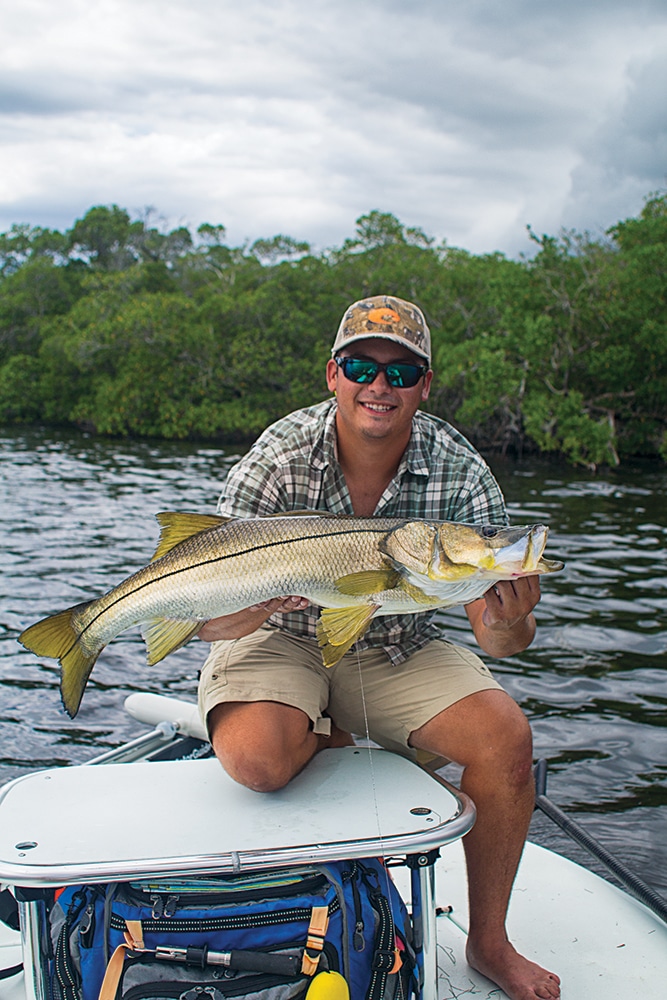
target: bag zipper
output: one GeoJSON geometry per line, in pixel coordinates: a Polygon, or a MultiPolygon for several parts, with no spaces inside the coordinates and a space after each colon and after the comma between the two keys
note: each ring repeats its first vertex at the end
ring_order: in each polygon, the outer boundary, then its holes
{"type": "MultiPolygon", "coordinates": [[[[243,996],[283,985],[294,984],[295,980],[284,980],[277,976],[263,975],[257,976],[232,977],[226,980],[222,979],[211,982],[166,981],[142,984],[131,987],[124,993],[119,989],[118,1000],[193,1000],[215,1000],[219,997],[243,996]]],[[[310,980],[304,976],[304,992],[310,980]]]]}
{"type": "MultiPolygon", "coordinates": [[[[144,932],[210,932],[261,927],[298,922],[309,922],[312,907],[296,907],[280,911],[269,911],[253,914],[240,914],[229,916],[188,918],[178,917],[152,918],[148,923],[144,923],[144,932]]],[[[124,932],[126,928],[125,918],[112,911],[110,919],[110,929],[117,931],[124,932]]],[[[330,918],[341,906],[336,896],[328,906],[330,918]]]]}
{"type": "Polygon", "coordinates": [[[211,892],[184,891],[183,893],[164,893],[151,889],[124,888],[122,898],[128,902],[151,907],[154,919],[173,915],[179,904],[184,908],[197,908],[233,905],[238,902],[254,901],[262,899],[270,899],[313,894],[328,886],[328,881],[324,875],[315,874],[297,883],[272,887],[261,887],[250,889],[231,890],[219,893],[211,892]]]}

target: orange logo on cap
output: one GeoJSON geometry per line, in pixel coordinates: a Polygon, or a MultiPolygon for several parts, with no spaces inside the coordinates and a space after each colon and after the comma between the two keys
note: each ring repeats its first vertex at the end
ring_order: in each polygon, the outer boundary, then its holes
{"type": "Polygon", "coordinates": [[[368,320],[371,322],[381,324],[392,323],[392,322],[396,323],[400,322],[400,317],[398,313],[391,309],[387,308],[376,308],[368,312],[368,320]]]}

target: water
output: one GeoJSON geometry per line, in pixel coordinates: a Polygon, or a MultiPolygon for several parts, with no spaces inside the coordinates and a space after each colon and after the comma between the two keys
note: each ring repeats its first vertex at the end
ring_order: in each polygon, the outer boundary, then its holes
{"type": "MultiPolygon", "coordinates": [[[[667,492],[667,469],[654,463],[637,463],[595,475],[538,460],[516,464],[492,459],[492,466],[503,487],[514,521],[542,521],[552,526],[548,554],[566,560],[567,572],[544,580],[536,642],[522,655],[492,665],[497,676],[528,714],[533,727],[536,756],[549,760],[548,795],[653,887],[667,894],[667,492]]],[[[154,513],[165,508],[213,512],[221,481],[235,452],[180,443],[108,442],[85,436],[6,432],[0,439],[0,488],[2,495],[2,631],[0,635],[0,783],[32,769],[77,763],[146,731],[122,712],[125,695],[141,689],[195,699],[197,674],[206,648],[196,640],[157,666],[148,668],[139,632],[123,634],[104,651],[90,679],[79,715],[71,721],[60,708],[57,664],[42,662],[16,644],[17,633],[38,618],[102,592],[148,561],[158,537],[154,513]]],[[[541,815],[536,813],[531,838],[600,870],[541,815]]],[[[443,616],[452,639],[474,646],[463,611],[456,608],[443,616]]]]}

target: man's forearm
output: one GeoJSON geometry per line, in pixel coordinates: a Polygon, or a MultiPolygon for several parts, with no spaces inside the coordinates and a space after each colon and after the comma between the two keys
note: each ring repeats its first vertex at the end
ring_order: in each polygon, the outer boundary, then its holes
{"type": "Polygon", "coordinates": [[[536,621],[532,612],[540,598],[539,576],[531,576],[508,581],[500,581],[488,590],[483,597],[466,606],[466,611],[479,646],[485,653],[496,658],[511,656],[524,650],[533,640],[536,630],[536,621]]]}
{"type": "Polygon", "coordinates": [[[525,649],[532,643],[536,630],[536,621],[532,613],[521,621],[503,628],[497,625],[492,627],[487,627],[481,619],[477,627],[473,626],[474,633],[479,646],[485,653],[496,658],[501,658],[517,654],[525,649]]]}
{"type": "Polygon", "coordinates": [[[199,638],[207,642],[236,639],[250,634],[258,629],[270,616],[274,612],[263,609],[254,609],[248,608],[233,614],[207,621],[198,634],[199,638]]]}
{"type": "Polygon", "coordinates": [[[275,598],[250,607],[229,615],[210,620],[204,624],[198,634],[199,638],[208,642],[241,638],[252,633],[262,626],[275,612],[286,613],[297,610],[303,610],[309,603],[306,599],[296,596],[275,598]]]}

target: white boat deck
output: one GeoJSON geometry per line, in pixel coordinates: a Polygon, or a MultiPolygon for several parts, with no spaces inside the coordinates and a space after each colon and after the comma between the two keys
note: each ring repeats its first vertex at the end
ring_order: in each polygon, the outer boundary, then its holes
{"type": "MultiPolygon", "coordinates": [[[[667,979],[667,925],[635,899],[584,868],[532,843],[528,843],[515,881],[508,918],[509,936],[520,952],[561,976],[563,1000],[664,1000],[667,979]]],[[[468,918],[466,878],[462,844],[458,842],[445,847],[436,866],[436,897],[438,908],[452,908],[451,913],[437,917],[438,943],[438,999],[445,1000],[473,997],[478,1000],[506,1000],[506,995],[490,982],[469,968],[464,958],[468,918]]],[[[395,881],[403,893],[405,887],[403,870],[394,871],[395,881]]]]}

